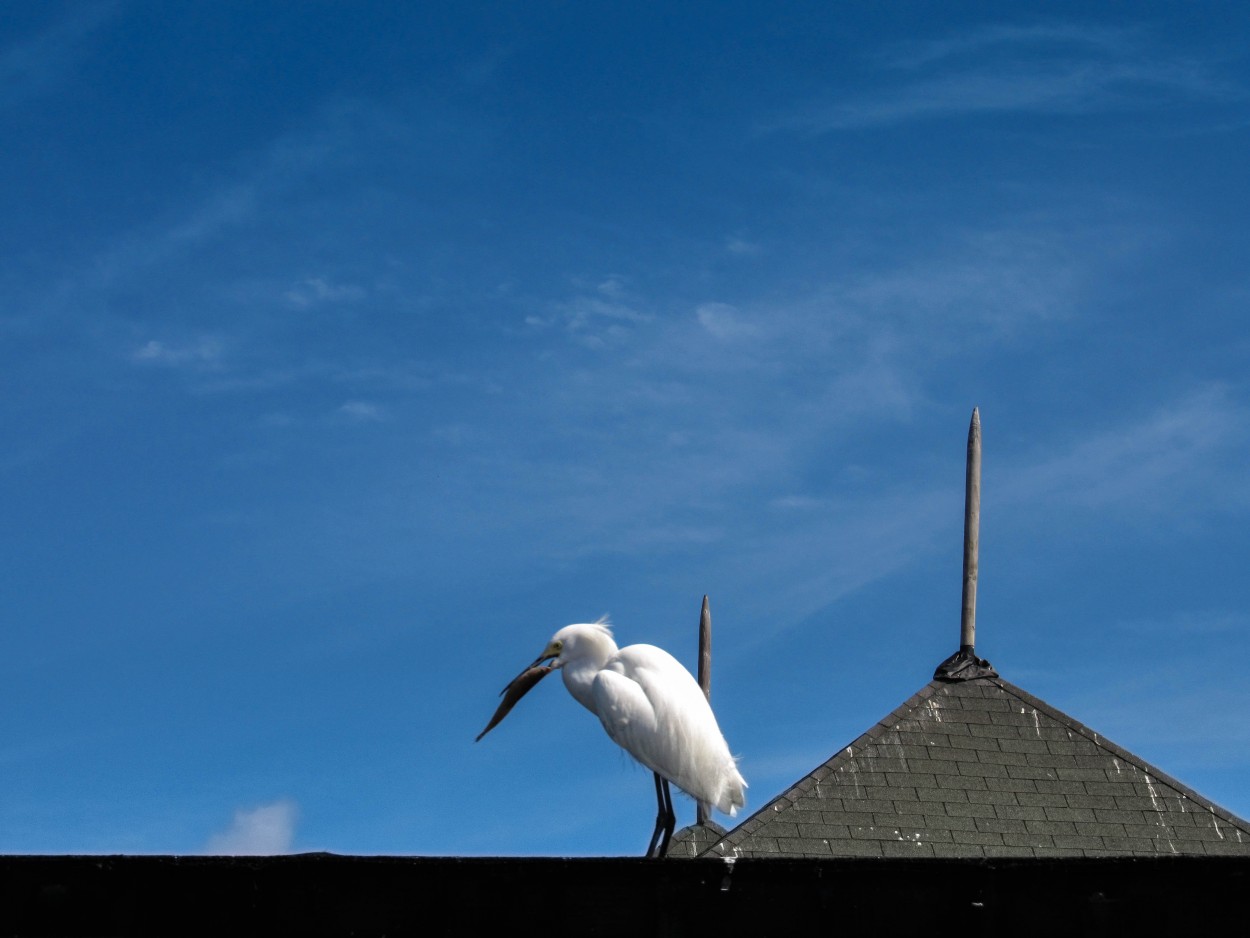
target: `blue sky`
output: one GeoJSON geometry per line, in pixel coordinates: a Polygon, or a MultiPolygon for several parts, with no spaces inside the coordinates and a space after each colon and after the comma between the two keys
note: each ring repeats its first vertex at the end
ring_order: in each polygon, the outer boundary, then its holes
{"type": "Polygon", "coordinates": [[[1243,817],[1250,816],[1250,532],[1250,161],[1250,9],[1241,4],[611,3],[3,3],[0,19],[0,535],[0,851],[14,853],[333,852],[456,855],[640,855],[655,813],[651,783],[554,680],[541,685],[489,738],[474,744],[504,685],[562,625],[611,615],[620,641],[659,643],[693,666],[700,598],[710,595],[715,633],[713,702],[757,809],[918,690],[958,644],[965,439],[972,407],[981,408],[985,442],[977,648],[1003,675],[1243,817]]]}

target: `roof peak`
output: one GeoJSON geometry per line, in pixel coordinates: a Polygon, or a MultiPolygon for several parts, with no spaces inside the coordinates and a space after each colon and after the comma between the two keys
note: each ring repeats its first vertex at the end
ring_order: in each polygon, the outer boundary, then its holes
{"type": "Polygon", "coordinates": [[[1250,854],[1250,824],[1049,704],[996,676],[951,682],[934,678],[873,726],[706,849],[702,856],[796,856],[1021,857],[1131,855],[1250,854]]]}

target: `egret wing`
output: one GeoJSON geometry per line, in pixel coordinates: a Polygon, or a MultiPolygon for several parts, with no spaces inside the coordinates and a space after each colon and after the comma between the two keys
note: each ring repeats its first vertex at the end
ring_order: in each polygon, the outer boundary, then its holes
{"type": "Polygon", "coordinates": [[[712,804],[732,815],[744,802],[744,784],[706,698],[691,674],[672,656],[655,646],[635,645],[622,650],[608,662],[595,681],[594,690],[599,716],[610,736],[640,762],[697,799],[712,804]]]}
{"type": "Polygon", "coordinates": [[[596,712],[609,737],[647,767],[663,775],[662,767],[664,762],[656,748],[658,736],[654,709],[638,682],[615,671],[603,670],[598,673],[592,687],[596,712]]]}

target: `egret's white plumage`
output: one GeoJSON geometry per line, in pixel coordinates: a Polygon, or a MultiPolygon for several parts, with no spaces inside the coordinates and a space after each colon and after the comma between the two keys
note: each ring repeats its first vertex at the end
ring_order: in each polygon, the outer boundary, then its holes
{"type": "Polygon", "coordinates": [[[705,695],[691,674],[667,651],[644,643],[618,648],[607,622],[568,625],[555,633],[539,661],[550,659],[552,668],[561,669],[565,685],[574,698],[598,717],[609,736],[635,759],[694,798],[733,816],[745,803],[746,783],[739,771],[705,695]]]}

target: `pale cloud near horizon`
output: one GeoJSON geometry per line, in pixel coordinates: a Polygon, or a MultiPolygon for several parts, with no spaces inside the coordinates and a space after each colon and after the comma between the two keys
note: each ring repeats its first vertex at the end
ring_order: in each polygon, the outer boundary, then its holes
{"type": "Polygon", "coordinates": [[[287,800],[280,800],[251,809],[240,809],[236,811],[230,825],[223,831],[213,835],[208,839],[203,852],[208,855],[235,856],[255,855],[259,856],[289,854],[292,849],[298,810],[294,802],[287,800]]]}

